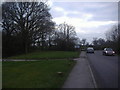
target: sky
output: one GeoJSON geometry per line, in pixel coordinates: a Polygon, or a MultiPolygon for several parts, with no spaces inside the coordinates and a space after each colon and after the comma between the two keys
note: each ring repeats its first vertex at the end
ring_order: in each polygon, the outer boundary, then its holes
{"type": "Polygon", "coordinates": [[[63,1],[54,1],[50,2],[50,6],[51,8],[50,12],[53,18],[52,20],[58,24],[66,22],[67,23],[74,26],[78,37],[81,39],[85,38],[89,42],[91,43],[94,37],[95,38],[104,38],[105,40],[105,33],[112,28],[113,25],[117,25],[118,17],[118,2],[113,2],[113,0],[110,2],[96,2],[94,1],[88,2],[88,0],[83,2],[79,1],[81,0],[73,1],[75,0],[69,1],[61,0],[63,1]]]}

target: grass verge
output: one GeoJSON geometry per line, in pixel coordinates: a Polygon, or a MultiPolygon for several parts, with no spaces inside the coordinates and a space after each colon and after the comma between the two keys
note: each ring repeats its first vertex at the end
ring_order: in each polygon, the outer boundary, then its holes
{"type": "Polygon", "coordinates": [[[26,54],[17,56],[10,57],[7,59],[38,59],[36,60],[41,59],[49,59],[47,58],[52,59],[56,59],[60,58],[58,59],[69,58],[74,58],[79,57],[79,53],[78,52],[68,51],[45,51],[41,52],[37,52],[29,53],[25,55],[26,54]]]}
{"type": "Polygon", "coordinates": [[[70,60],[42,60],[40,61],[19,61],[21,62],[7,61],[6,63],[6,61],[2,63],[3,70],[2,75],[3,76],[2,79],[3,83],[2,81],[2,87],[5,88],[61,88],[69,73],[74,65],[75,65],[76,61],[70,60]],[[63,75],[59,75],[56,73],[60,71],[61,72],[63,72],[63,75]]]}

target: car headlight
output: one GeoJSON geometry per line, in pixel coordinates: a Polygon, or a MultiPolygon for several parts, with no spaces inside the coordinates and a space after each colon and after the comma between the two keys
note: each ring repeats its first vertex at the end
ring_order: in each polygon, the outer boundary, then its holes
{"type": "Polygon", "coordinates": [[[109,51],[104,51],[107,53],[109,51]]]}
{"type": "Polygon", "coordinates": [[[114,50],[113,53],[115,53],[114,50]]]}

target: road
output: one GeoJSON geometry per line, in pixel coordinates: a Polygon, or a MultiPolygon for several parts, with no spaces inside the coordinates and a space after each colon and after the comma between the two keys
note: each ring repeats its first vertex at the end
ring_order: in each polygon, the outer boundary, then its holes
{"type": "Polygon", "coordinates": [[[93,74],[97,83],[98,88],[118,88],[118,56],[104,56],[102,55],[102,51],[95,51],[95,53],[93,54],[87,53],[88,59],[89,62],[93,72],[93,74]]]}

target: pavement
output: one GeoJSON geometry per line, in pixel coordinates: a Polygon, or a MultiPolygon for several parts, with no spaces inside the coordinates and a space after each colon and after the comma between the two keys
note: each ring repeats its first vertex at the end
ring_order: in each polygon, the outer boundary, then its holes
{"type": "Polygon", "coordinates": [[[97,88],[96,81],[95,83],[94,75],[93,74],[90,66],[87,59],[86,52],[83,51],[82,53],[81,51],[80,58],[74,59],[78,61],[77,62],[76,64],[69,75],[62,88],[97,88]]]}

